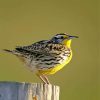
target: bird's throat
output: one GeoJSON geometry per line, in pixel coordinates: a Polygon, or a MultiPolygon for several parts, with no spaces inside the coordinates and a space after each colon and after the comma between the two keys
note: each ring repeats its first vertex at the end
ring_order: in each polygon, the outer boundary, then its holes
{"type": "Polygon", "coordinates": [[[65,47],[71,48],[71,41],[73,40],[69,39],[71,40],[65,40],[64,39],[63,44],[67,46],[65,47]]]}

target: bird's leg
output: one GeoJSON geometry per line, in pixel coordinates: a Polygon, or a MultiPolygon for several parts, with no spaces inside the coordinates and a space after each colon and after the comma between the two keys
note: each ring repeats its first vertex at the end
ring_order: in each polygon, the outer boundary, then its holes
{"type": "Polygon", "coordinates": [[[43,75],[44,78],[47,84],[50,84],[50,82],[46,75],[43,75]]]}
{"type": "Polygon", "coordinates": [[[37,74],[38,77],[42,80],[44,84],[48,84],[47,83],[43,75],[41,74],[37,74]]]}
{"type": "Polygon", "coordinates": [[[37,76],[44,82],[42,83],[49,84],[50,84],[49,80],[48,79],[45,75],[41,74],[37,74],[37,76]]]}

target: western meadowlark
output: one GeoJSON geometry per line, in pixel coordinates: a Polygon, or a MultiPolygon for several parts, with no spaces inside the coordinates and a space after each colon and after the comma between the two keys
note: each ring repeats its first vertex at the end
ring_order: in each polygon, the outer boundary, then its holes
{"type": "Polygon", "coordinates": [[[61,34],[56,34],[54,37],[49,40],[43,40],[35,43],[28,46],[21,46],[17,47],[13,50],[9,50],[5,49],[4,50],[11,53],[15,55],[19,58],[20,58],[20,60],[24,62],[31,71],[35,72],[38,77],[45,83],[48,84],[50,83],[47,77],[47,75],[53,74],[60,70],[61,69],[67,64],[69,63],[72,57],[71,42],[73,38],[79,38],[76,36],[72,36],[65,33],[59,33],[61,34]]]}

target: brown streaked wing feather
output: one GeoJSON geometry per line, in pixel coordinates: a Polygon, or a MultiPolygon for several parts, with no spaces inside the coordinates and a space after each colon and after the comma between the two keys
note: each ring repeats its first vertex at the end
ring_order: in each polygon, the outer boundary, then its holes
{"type": "Polygon", "coordinates": [[[60,44],[56,44],[50,43],[46,40],[42,40],[44,41],[40,41],[28,46],[20,47],[16,48],[16,50],[20,51],[18,52],[23,52],[23,51],[27,53],[36,53],[34,52],[39,53],[46,53],[53,54],[59,52],[60,53],[65,50],[67,49],[64,45],[60,44]]]}

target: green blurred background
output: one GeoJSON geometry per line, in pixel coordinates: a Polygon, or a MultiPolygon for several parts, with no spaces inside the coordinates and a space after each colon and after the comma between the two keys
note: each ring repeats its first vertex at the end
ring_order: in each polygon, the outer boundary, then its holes
{"type": "MultiPolygon", "coordinates": [[[[21,45],[26,45],[31,44],[34,42],[44,39],[50,39],[54,34],[62,32],[67,32],[72,35],[77,35],[81,38],[77,39],[74,39],[72,44],[73,54],[73,58],[71,62],[60,71],[54,75],[49,76],[49,78],[53,84],[59,85],[61,88],[60,100],[100,100],[98,94],[99,96],[99,88],[100,90],[99,83],[100,81],[97,76],[98,74],[98,62],[97,64],[98,58],[98,34],[97,36],[98,30],[98,16],[97,18],[98,10],[98,4],[97,0],[44,0],[0,0],[0,49],[6,48],[8,49],[12,49],[16,46],[21,45]]],[[[40,80],[31,72],[24,67],[23,63],[18,60],[15,56],[0,51],[0,81],[15,81],[24,82],[22,81],[29,82],[40,82],[40,80]]]]}

